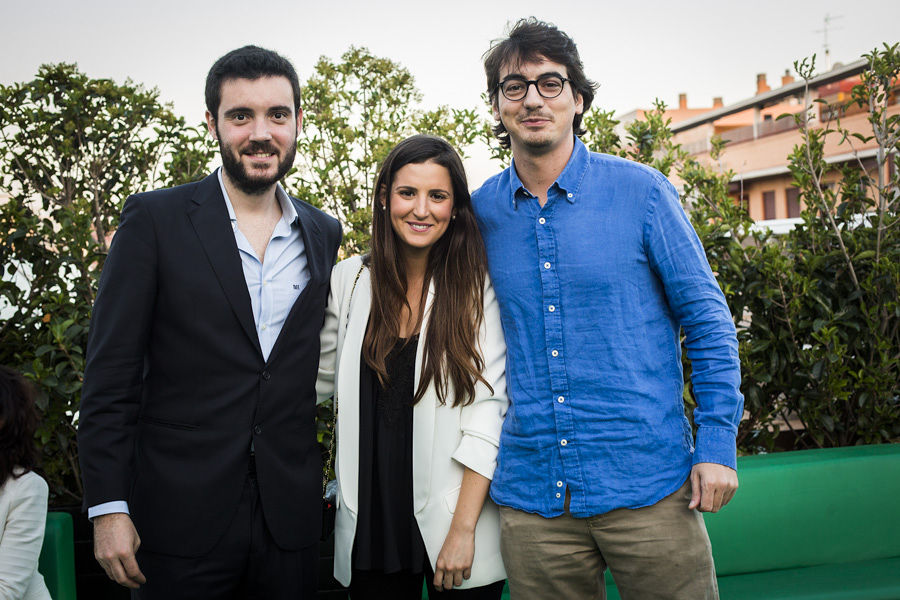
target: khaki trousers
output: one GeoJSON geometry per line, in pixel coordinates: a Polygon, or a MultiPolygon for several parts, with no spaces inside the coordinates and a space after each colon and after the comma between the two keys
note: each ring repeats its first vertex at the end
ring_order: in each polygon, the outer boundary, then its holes
{"type": "Polygon", "coordinates": [[[619,509],[589,518],[577,518],[568,513],[568,492],[565,515],[549,518],[501,506],[501,551],[506,568],[512,600],[586,599],[605,600],[606,594],[603,573],[608,566],[623,600],[717,600],[718,592],[709,539],[700,513],[687,508],[692,493],[689,479],[678,491],[651,506],[638,509],[619,509]]]}

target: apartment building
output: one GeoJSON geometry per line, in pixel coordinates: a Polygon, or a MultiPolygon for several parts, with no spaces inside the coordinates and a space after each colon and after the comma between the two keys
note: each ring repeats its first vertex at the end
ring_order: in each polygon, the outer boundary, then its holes
{"type": "MultiPolygon", "coordinates": [[[[736,202],[744,203],[754,221],[764,221],[775,230],[789,228],[804,207],[788,168],[788,158],[795,146],[802,141],[795,118],[777,118],[783,114],[799,114],[812,102],[810,127],[834,126],[839,116],[841,127],[852,133],[871,134],[865,111],[859,107],[843,108],[867,63],[862,59],[846,65],[838,65],[808,82],[796,81],[786,70],[777,88],[771,88],[764,73],[757,75],[756,94],[749,98],[726,106],[716,97],[711,108],[688,108],[686,94],[680,94],[678,109],[667,110],[666,116],[671,118],[674,140],[701,162],[712,163],[710,141],[715,134],[728,142],[718,162],[722,169],[734,171],[730,191],[736,202]]],[[[842,143],[839,135],[827,136],[824,152],[826,161],[837,166],[848,163],[861,166],[874,176],[876,167],[876,145],[874,141],[864,143],[852,137],[842,143]]],[[[900,105],[896,93],[890,100],[889,114],[900,114],[900,105]]],[[[620,117],[623,122],[642,117],[643,111],[637,110],[620,117]]],[[[834,185],[841,175],[835,171],[825,177],[826,185],[834,185]]],[[[677,175],[672,175],[673,182],[678,186],[677,175]]]]}

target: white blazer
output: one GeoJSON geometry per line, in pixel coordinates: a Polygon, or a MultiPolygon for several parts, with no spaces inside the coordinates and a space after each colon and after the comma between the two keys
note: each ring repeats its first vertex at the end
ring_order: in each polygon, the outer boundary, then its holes
{"type": "MultiPolygon", "coordinates": [[[[493,388],[493,395],[483,383],[476,384],[474,402],[468,406],[453,408],[450,403],[440,405],[433,383],[413,409],[413,501],[415,516],[433,569],[451,524],[465,466],[491,480],[495,468],[502,424],[508,405],[505,380],[505,347],[498,306],[492,287],[487,282],[484,294],[484,320],[479,335],[480,348],[485,362],[483,375],[493,388]]],[[[322,334],[317,389],[319,403],[334,395],[338,409],[336,440],[336,471],[339,490],[335,531],[334,577],[344,585],[349,585],[351,577],[351,557],[358,516],[359,393],[360,354],[370,312],[371,294],[369,269],[361,268],[361,257],[354,257],[336,264],[332,273],[330,294],[322,334]]],[[[487,497],[475,530],[475,551],[471,577],[460,588],[481,586],[506,578],[499,543],[499,515],[496,505],[487,497]]],[[[415,389],[419,386],[424,345],[434,292],[433,285],[429,291],[416,354],[415,389]]]]}
{"type": "MultiPolygon", "coordinates": [[[[9,477],[0,487],[0,598],[31,600],[51,600],[42,575],[37,571],[38,561],[42,546],[47,515],[48,487],[44,479],[32,471],[17,478],[9,477]]],[[[21,468],[15,467],[15,473],[22,473],[21,468]]]]}

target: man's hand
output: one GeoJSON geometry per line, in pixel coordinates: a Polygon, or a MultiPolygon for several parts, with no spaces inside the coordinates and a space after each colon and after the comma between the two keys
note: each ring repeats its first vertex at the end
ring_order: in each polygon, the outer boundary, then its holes
{"type": "Polygon", "coordinates": [[[437,559],[433,584],[435,588],[449,590],[462,584],[464,579],[469,579],[471,575],[471,567],[473,562],[475,546],[474,539],[474,529],[467,531],[462,531],[452,525],[437,559]]]}
{"type": "Polygon", "coordinates": [[[738,480],[736,471],[726,466],[714,463],[698,463],[693,466],[691,473],[692,495],[688,508],[693,509],[697,508],[701,512],[717,512],[732,499],[738,487],[738,480]]]}
{"type": "Polygon", "coordinates": [[[94,530],[94,551],[95,557],[103,568],[109,578],[126,587],[135,589],[147,581],[139,568],[135,556],[136,552],[140,545],[140,539],[129,515],[124,513],[112,513],[93,518],[94,530]]]}

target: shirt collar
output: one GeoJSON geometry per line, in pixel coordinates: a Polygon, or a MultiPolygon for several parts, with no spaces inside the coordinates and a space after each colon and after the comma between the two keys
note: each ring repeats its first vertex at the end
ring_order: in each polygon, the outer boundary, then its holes
{"type": "MultiPolygon", "coordinates": [[[[299,216],[293,203],[279,183],[276,183],[276,189],[275,194],[282,211],[282,221],[288,228],[299,220],[299,216]]],[[[233,231],[237,226],[236,215],[231,201],[225,187],[222,172],[221,166],[217,171],[217,176],[224,199],[233,231]]]]}
{"type": "MultiPolygon", "coordinates": [[[[564,194],[569,203],[574,204],[579,194],[579,190],[590,163],[590,153],[583,142],[576,136],[574,140],[574,147],[566,166],[554,183],[564,194]]],[[[514,209],[518,209],[518,202],[520,198],[532,197],[521,181],[515,169],[515,161],[513,160],[509,168],[509,187],[511,194],[511,201],[514,209]]]]}

